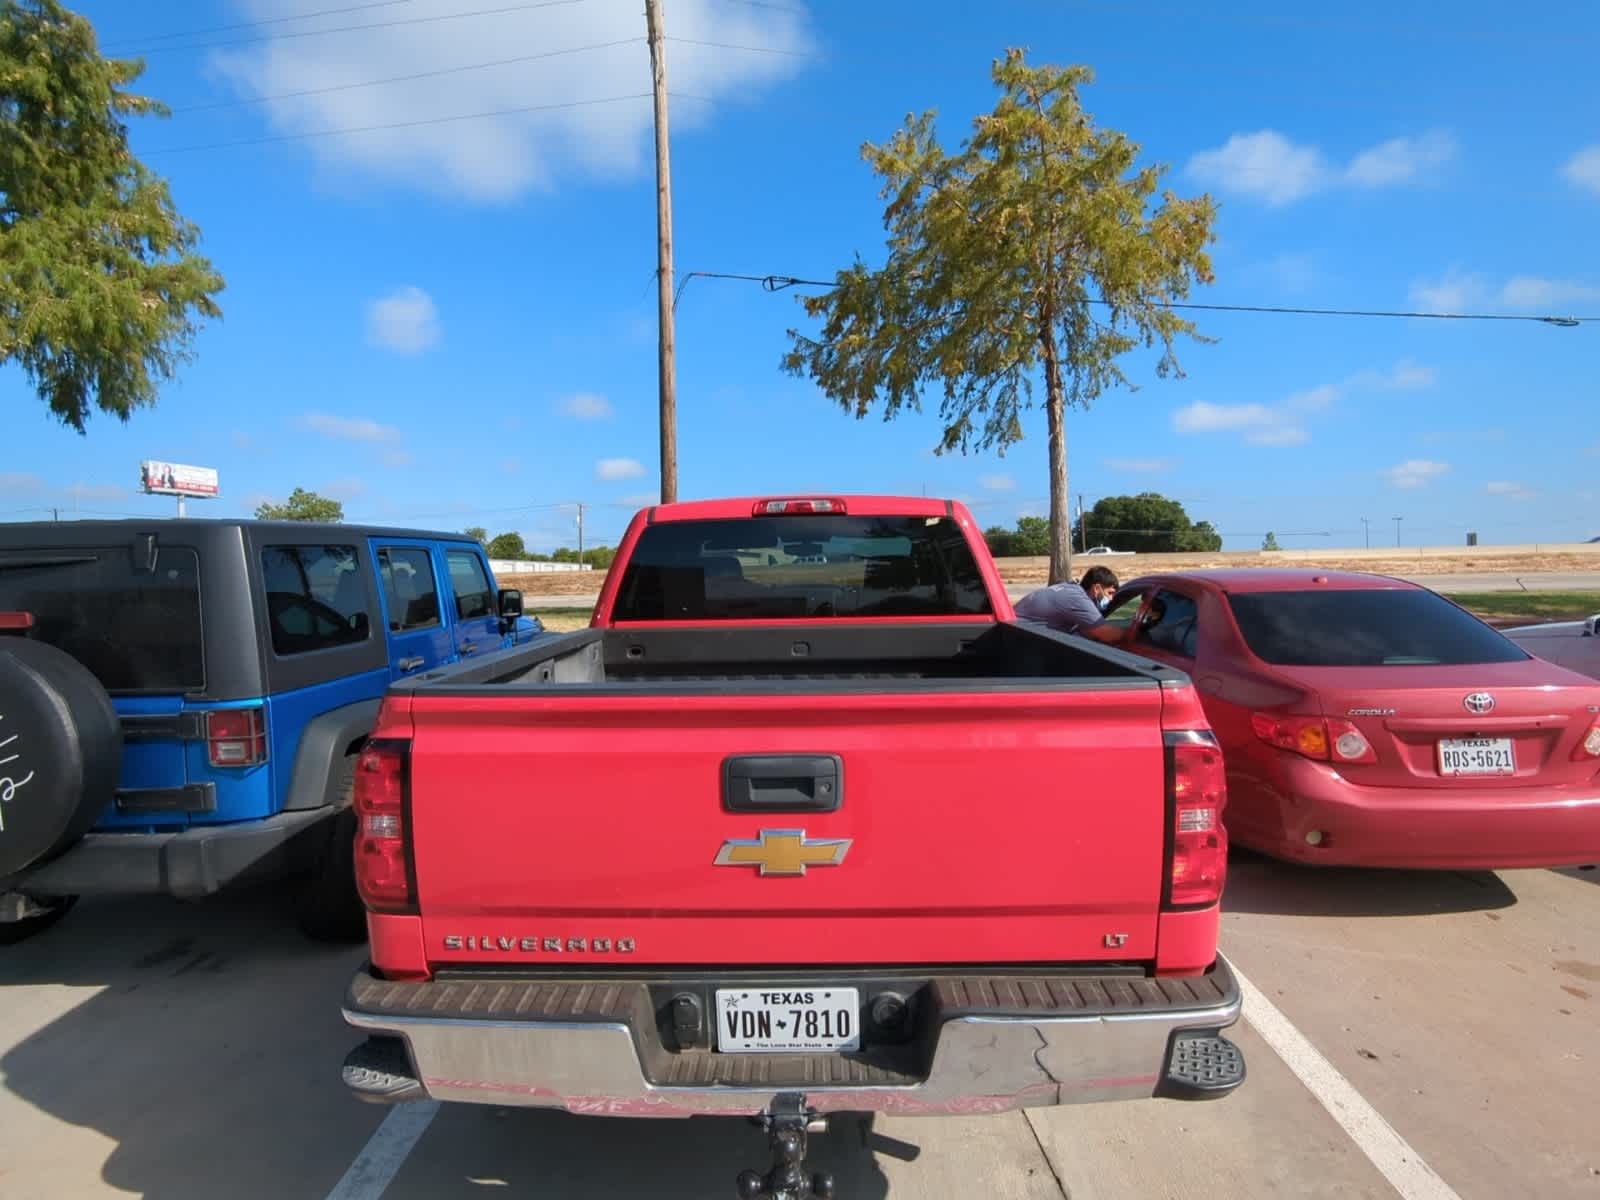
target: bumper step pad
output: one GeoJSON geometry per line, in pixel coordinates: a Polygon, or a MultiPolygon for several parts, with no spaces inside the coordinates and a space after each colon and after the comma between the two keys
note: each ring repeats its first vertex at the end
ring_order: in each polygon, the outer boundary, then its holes
{"type": "Polygon", "coordinates": [[[1173,1039],[1167,1068],[1159,1094],[1167,1098],[1191,1100],[1216,1098],[1233,1091],[1243,1083],[1246,1071],[1244,1058],[1239,1048],[1222,1035],[1177,1034],[1173,1039]]]}
{"type": "Polygon", "coordinates": [[[371,1038],[356,1047],[347,1055],[342,1068],[342,1081],[359,1099],[378,1104],[396,1104],[426,1099],[426,1094],[407,1057],[402,1043],[392,1038],[371,1038]]]}

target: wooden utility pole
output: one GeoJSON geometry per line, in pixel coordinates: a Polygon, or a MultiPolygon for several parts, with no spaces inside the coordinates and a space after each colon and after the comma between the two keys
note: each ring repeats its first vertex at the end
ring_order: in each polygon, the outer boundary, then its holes
{"type": "Polygon", "coordinates": [[[667,82],[663,24],[662,0],[646,0],[646,17],[653,78],[657,195],[658,241],[659,400],[660,434],[660,502],[675,503],[677,496],[675,360],[675,336],[673,306],[674,277],[672,254],[672,231],[667,82]]]}
{"type": "Polygon", "coordinates": [[[577,562],[581,570],[584,554],[584,514],[585,504],[580,501],[577,505],[577,562]]]}

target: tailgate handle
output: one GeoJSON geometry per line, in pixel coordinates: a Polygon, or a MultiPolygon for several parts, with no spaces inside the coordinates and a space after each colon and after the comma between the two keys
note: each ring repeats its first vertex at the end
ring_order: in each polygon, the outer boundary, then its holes
{"type": "Polygon", "coordinates": [[[723,764],[723,806],[727,811],[753,813],[782,812],[832,812],[842,803],[842,763],[838,755],[817,755],[754,755],[728,757],[723,764]]]}

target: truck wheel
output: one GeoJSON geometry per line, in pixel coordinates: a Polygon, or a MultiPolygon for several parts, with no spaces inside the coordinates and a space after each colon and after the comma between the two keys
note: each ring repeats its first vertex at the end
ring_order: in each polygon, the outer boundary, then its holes
{"type": "Polygon", "coordinates": [[[43,932],[62,919],[78,900],[76,896],[46,898],[35,898],[35,903],[45,910],[15,921],[0,921],[0,945],[11,945],[16,944],[43,932]]]}
{"type": "Polygon", "coordinates": [[[355,884],[354,849],[356,815],[350,801],[353,790],[354,758],[345,763],[350,777],[342,792],[343,807],[328,823],[329,833],[313,872],[302,884],[296,907],[297,922],[303,933],[315,940],[338,943],[359,943],[367,937],[366,911],[355,884]]]}
{"type": "Polygon", "coordinates": [[[119,720],[106,692],[85,666],[54,646],[17,637],[0,637],[0,831],[0,882],[62,852],[88,832],[113,799],[122,756],[122,738],[119,720]]]}

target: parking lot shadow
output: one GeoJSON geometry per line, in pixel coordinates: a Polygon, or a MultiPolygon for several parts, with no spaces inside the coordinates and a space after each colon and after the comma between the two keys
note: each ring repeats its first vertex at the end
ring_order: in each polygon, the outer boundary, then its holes
{"type": "Polygon", "coordinates": [[[1230,854],[1229,874],[1222,907],[1224,912],[1345,918],[1372,916],[1407,916],[1510,908],[1518,898],[1494,872],[1437,871],[1304,866],[1276,861],[1245,850],[1230,854]]]}
{"type": "Polygon", "coordinates": [[[19,1042],[5,1036],[0,1062],[5,1090],[54,1121],[36,1121],[30,1113],[1,1133],[7,1177],[14,1183],[99,1171],[107,1189],[157,1200],[282,1200],[286,1197],[322,1197],[335,1185],[384,1114],[352,1100],[340,1083],[339,1066],[354,1037],[339,1015],[342,989],[365,949],[314,944],[295,929],[287,896],[273,889],[185,904],[153,897],[87,901],[47,934],[0,952],[0,979],[8,988],[62,984],[82,991],[30,995],[29,1011],[59,1006],[60,1015],[19,1042]]]}
{"type": "Polygon", "coordinates": [[[1589,865],[1580,867],[1560,869],[1555,873],[1595,884],[1600,884],[1600,866],[1589,865]]]}
{"type": "MultiPolygon", "coordinates": [[[[764,1172],[770,1162],[763,1132],[739,1118],[631,1119],[574,1116],[559,1112],[446,1105],[384,1194],[384,1200],[450,1200],[454,1198],[533,1195],[561,1197],[565,1200],[617,1200],[626,1196],[652,1200],[707,1200],[736,1196],[735,1177],[745,1167],[764,1172]]],[[[883,1200],[890,1188],[875,1155],[863,1143],[859,1121],[841,1117],[828,1133],[811,1136],[808,1168],[833,1172],[839,1195],[850,1200],[883,1200]]]]}

